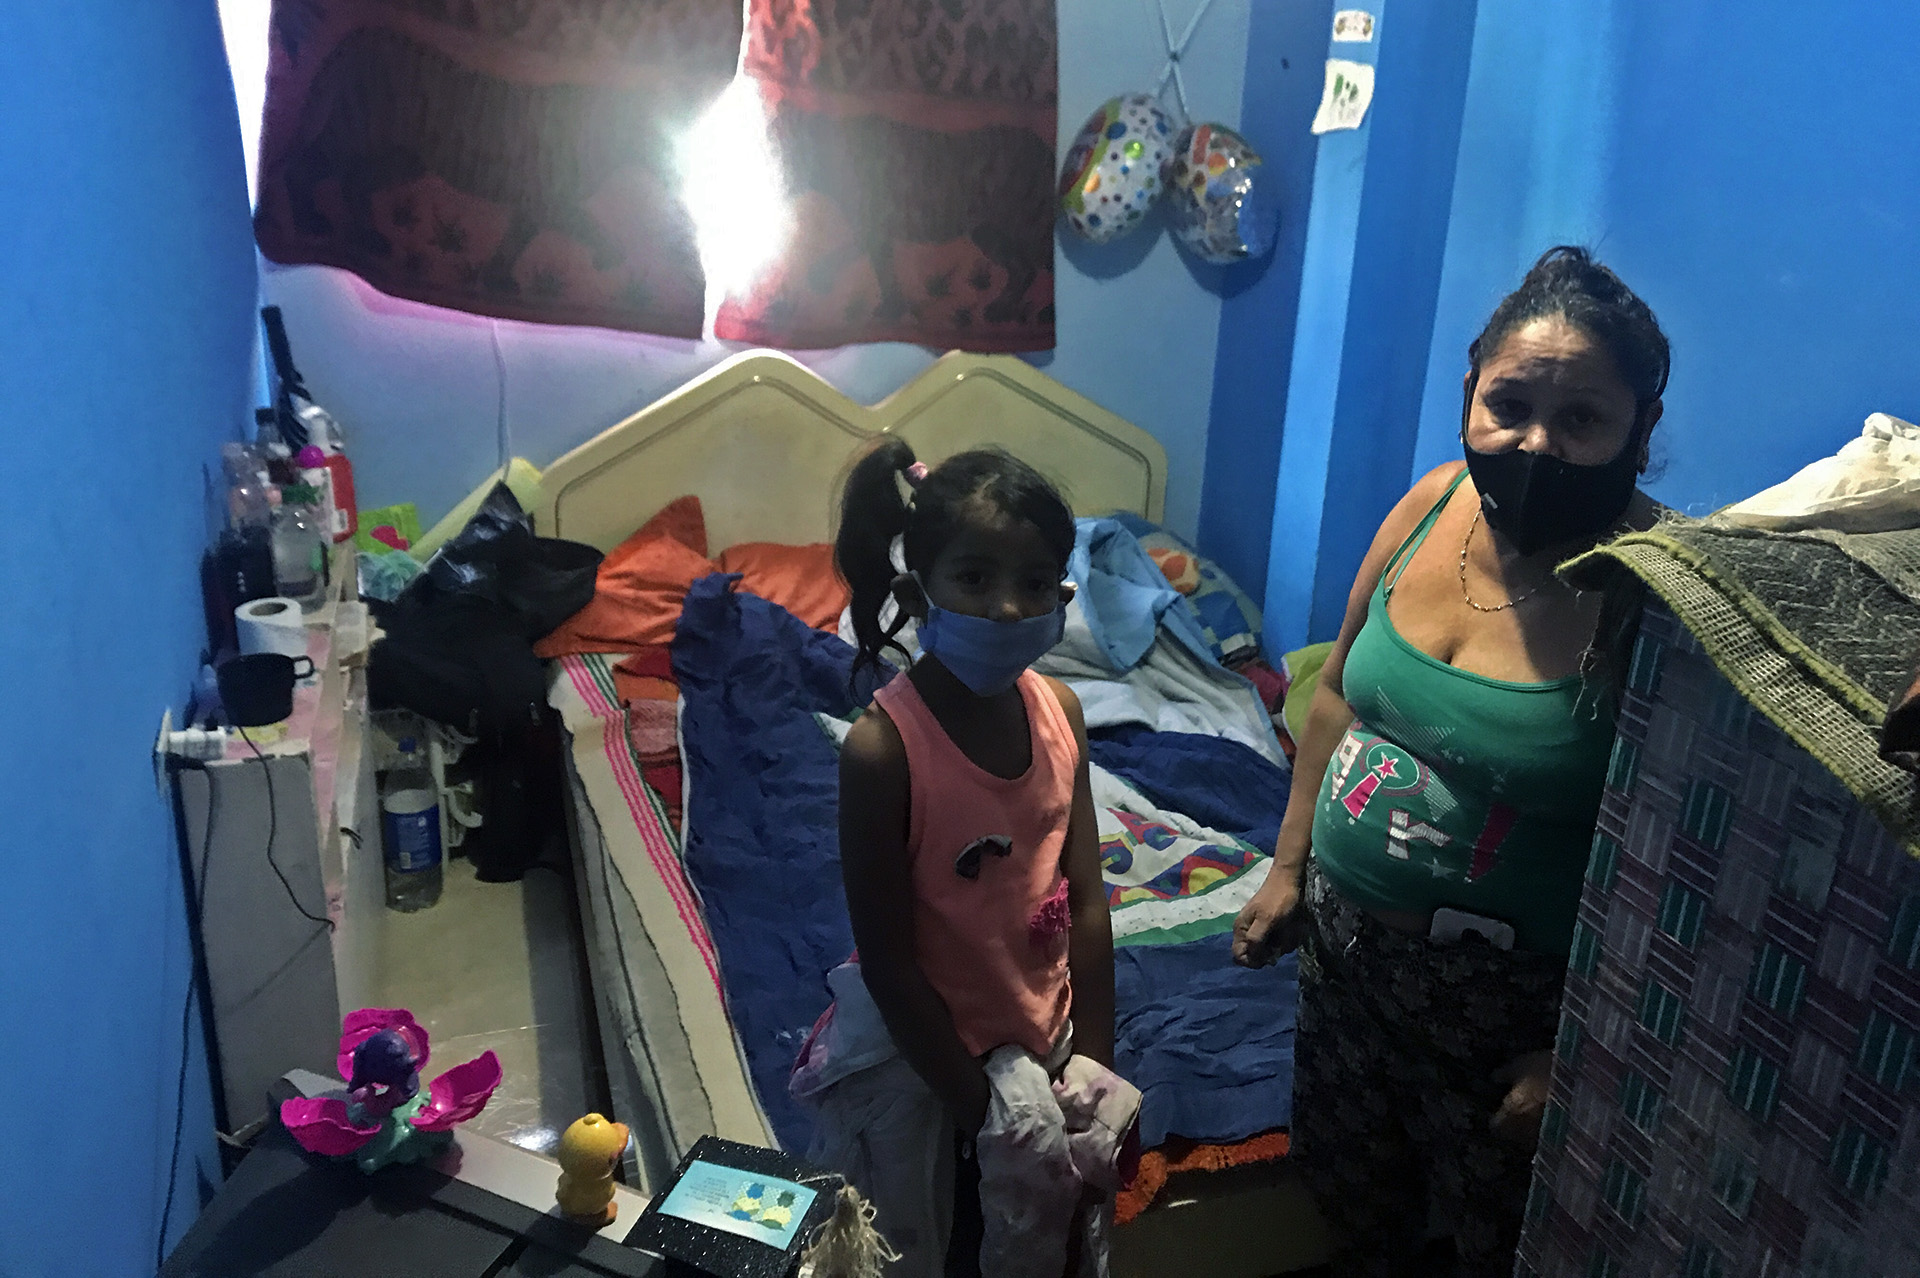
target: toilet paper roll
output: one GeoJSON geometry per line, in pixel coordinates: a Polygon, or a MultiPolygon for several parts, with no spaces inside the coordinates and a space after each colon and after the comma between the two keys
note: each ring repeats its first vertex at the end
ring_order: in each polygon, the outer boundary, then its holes
{"type": "Polygon", "coordinates": [[[305,656],[308,652],[307,630],[298,601],[286,598],[270,597],[247,602],[235,610],[239,649],[242,654],[278,653],[293,657],[305,656]]]}

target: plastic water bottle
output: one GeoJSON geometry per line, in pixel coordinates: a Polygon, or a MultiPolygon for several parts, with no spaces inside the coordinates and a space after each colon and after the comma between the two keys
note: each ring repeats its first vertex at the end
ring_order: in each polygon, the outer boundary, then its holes
{"type": "Polygon", "coordinates": [[[429,908],[439,900],[442,889],[442,846],[437,796],[431,773],[419,756],[414,738],[400,740],[401,765],[389,772],[382,800],[387,906],[403,913],[429,908]]]}
{"type": "Polygon", "coordinates": [[[280,494],[278,505],[273,507],[271,540],[276,590],[283,596],[300,602],[303,612],[316,612],[324,603],[326,596],[326,539],[305,500],[311,491],[297,486],[269,491],[270,501],[277,490],[280,494]]]}

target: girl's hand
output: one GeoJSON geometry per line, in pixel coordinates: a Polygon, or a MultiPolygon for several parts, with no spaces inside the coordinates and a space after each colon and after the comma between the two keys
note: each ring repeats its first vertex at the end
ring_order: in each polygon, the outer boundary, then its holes
{"type": "Polygon", "coordinates": [[[1268,966],[1279,956],[1297,949],[1304,935],[1304,917],[1299,881],[1276,867],[1262,886],[1240,911],[1233,929],[1232,956],[1235,963],[1254,968],[1268,966]]]}
{"type": "Polygon", "coordinates": [[[1510,1089],[1490,1121],[1490,1127],[1495,1134],[1519,1146],[1532,1149],[1537,1143],[1544,1109],[1548,1098],[1552,1051],[1543,1049],[1520,1056],[1495,1072],[1494,1082],[1509,1084],[1510,1089]]]}

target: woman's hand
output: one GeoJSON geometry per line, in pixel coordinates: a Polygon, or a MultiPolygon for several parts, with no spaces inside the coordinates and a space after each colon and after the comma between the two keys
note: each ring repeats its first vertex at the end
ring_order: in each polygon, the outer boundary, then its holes
{"type": "Polygon", "coordinates": [[[1304,922],[1299,879],[1276,864],[1265,882],[1238,914],[1233,930],[1232,955],[1235,963],[1249,967],[1263,967],[1270,964],[1279,956],[1297,949],[1303,936],[1304,922]]]}
{"type": "Polygon", "coordinates": [[[1520,1056],[1494,1072],[1494,1082],[1509,1084],[1509,1090],[1497,1112],[1491,1117],[1490,1126],[1495,1134],[1522,1147],[1531,1148],[1537,1144],[1544,1109],[1548,1098],[1552,1050],[1540,1050],[1520,1056]]]}

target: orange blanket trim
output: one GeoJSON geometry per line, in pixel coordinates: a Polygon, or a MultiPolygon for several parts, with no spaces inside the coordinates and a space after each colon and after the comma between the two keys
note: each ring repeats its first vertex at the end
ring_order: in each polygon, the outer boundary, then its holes
{"type": "Polygon", "coordinates": [[[1172,1174],[1190,1171],[1208,1171],[1281,1160],[1289,1150],[1289,1134],[1282,1129],[1257,1134],[1241,1142],[1229,1144],[1205,1144],[1174,1136],[1161,1146],[1142,1152],[1138,1170],[1131,1183],[1117,1193],[1114,1220],[1116,1225],[1123,1225],[1139,1216],[1157,1198],[1172,1174]]]}

